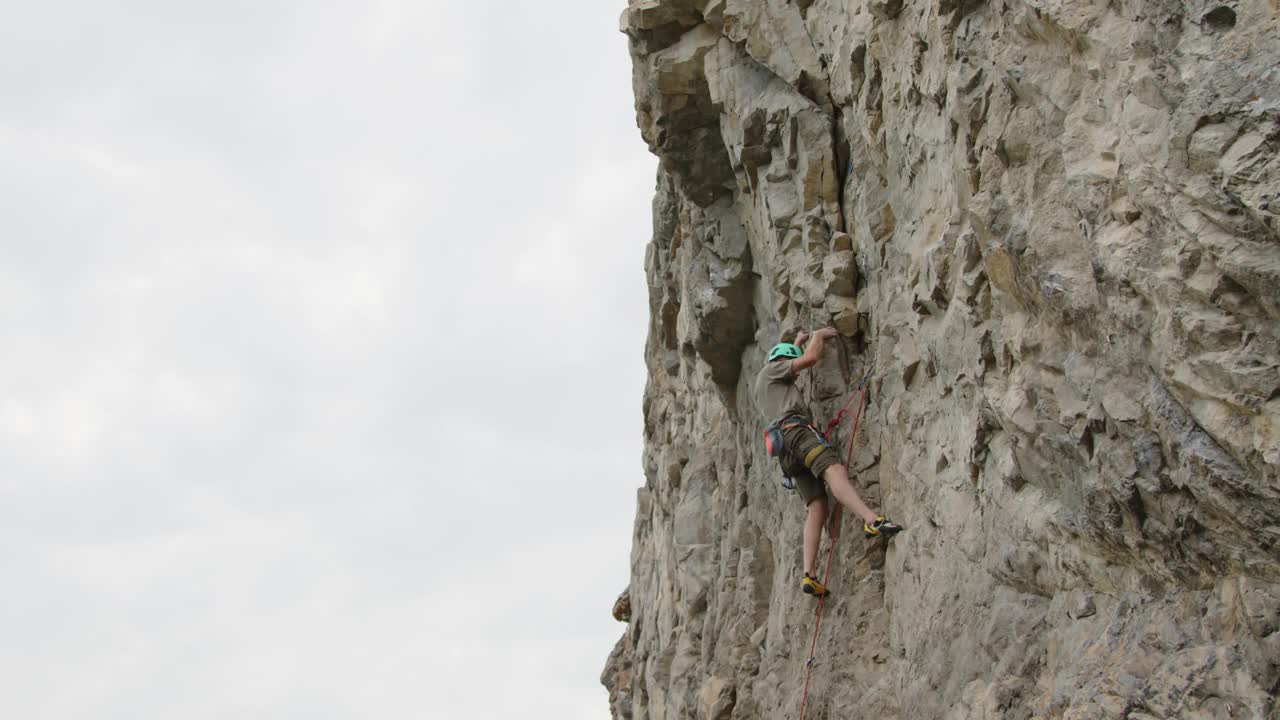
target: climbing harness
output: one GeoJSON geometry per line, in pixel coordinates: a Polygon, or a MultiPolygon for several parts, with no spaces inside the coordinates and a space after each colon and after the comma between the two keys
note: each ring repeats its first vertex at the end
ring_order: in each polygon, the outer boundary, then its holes
{"type": "MultiPolygon", "coordinates": [[[[764,432],[764,440],[767,452],[770,457],[780,458],[785,446],[784,439],[784,433],[788,430],[798,427],[803,427],[809,429],[819,441],[820,445],[813,448],[804,460],[804,466],[809,467],[823,448],[832,448],[825,435],[817,430],[815,426],[802,416],[790,416],[770,425],[764,432]]],[[[782,482],[782,487],[788,490],[792,490],[796,487],[792,478],[784,475],[782,482]]]]}
{"type": "MultiPolygon", "coordinates": [[[[842,408],[828,425],[824,434],[828,436],[842,418],[855,396],[859,397],[858,409],[855,413],[850,434],[848,453],[845,466],[851,467],[852,452],[866,398],[866,386],[872,371],[869,369],[842,408]]],[[[816,645],[819,633],[823,611],[828,594],[819,597],[814,630],[809,656],[806,661],[806,677],[800,709],[800,720],[803,720],[813,667],[816,662],[816,645]]],[[[841,515],[841,507],[837,502],[833,517],[830,545],[822,582],[824,589],[828,583],[835,546],[839,538],[841,515]]]]}
{"type": "MultiPolygon", "coordinates": [[[[826,433],[821,432],[803,416],[796,415],[787,417],[768,426],[764,432],[764,440],[767,451],[770,457],[780,457],[785,447],[784,438],[785,432],[798,427],[802,427],[810,430],[820,442],[822,447],[831,448],[826,433]]],[[[812,461],[812,457],[808,457],[804,459],[807,467],[812,461]]],[[[822,448],[816,448],[810,455],[814,455],[822,448]]],[[[834,426],[828,426],[828,431],[834,426]]]]}
{"type": "MultiPolygon", "coordinates": [[[[871,375],[873,369],[869,368],[857,385],[854,391],[835,415],[822,432],[805,417],[800,415],[787,416],[769,425],[763,432],[764,444],[769,457],[780,458],[785,447],[784,432],[797,427],[804,427],[810,430],[819,441],[820,446],[813,448],[803,460],[804,466],[809,467],[823,448],[834,449],[829,440],[832,432],[844,417],[853,400],[865,386],[871,375]]],[[[781,486],[789,491],[796,487],[792,478],[784,475],[781,486]]]]}

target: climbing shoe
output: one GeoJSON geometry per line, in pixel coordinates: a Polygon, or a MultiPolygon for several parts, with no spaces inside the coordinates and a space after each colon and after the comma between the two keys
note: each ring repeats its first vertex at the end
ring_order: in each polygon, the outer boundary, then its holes
{"type": "Polygon", "coordinates": [[[825,586],[815,578],[806,573],[802,581],[802,589],[804,593],[820,597],[826,596],[828,592],[825,586]]]}
{"type": "Polygon", "coordinates": [[[873,524],[864,522],[863,530],[865,535],[869,538],[873,538],[882,535],[887,536],[891,536],[903,530],[902,526],[890,520],[883,516],[878,516],[873,524]]]}

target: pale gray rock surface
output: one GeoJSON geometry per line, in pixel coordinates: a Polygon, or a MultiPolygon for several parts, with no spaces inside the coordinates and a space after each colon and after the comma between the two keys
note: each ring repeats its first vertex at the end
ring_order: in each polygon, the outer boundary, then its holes
{"type": "Polygon", "coordinates": [[[620,22],[632,45],[638,125],[660,163],[646,266],[651,306],[644,415],[646,485],[638,492],[627,629],[604,670],[614,717],[647,720],[796,717],[816,605],[799,591],[802,508],[764,452],[749,386],[767,350],[782,333],[832,324],[843,334],[802,385],[820,423],[831,417],[867,369],[873,376],[851,475],[866,498],[909,528],[890,543],[866,541],[850,522],[838,540],[806,716],[813,718],[1275,718],[1280,680],[1280,18],[1275,1],[1051,0],[632,0],[620,22]]]}

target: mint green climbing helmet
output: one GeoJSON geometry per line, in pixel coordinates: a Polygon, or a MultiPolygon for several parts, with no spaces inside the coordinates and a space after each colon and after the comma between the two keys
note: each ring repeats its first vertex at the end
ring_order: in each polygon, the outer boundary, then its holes
{"type": "Polygon", "coordinates": [[[797,358],[801,357],[802,353],[799,347],[790,343],[779,343],[773,347],[768,356],[768,363],[780,357],[797,358]]]}

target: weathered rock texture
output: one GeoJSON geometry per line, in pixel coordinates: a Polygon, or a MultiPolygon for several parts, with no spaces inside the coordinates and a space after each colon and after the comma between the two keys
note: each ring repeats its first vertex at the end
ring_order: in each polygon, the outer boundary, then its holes
{"type": "Polygon", "coordinates": [[[867,368],[874,374],[852,474],[866,496],[909,528],[887,546],[847,531],[838,543],[807,713],[810,718],[1264,718],[1280,716],[1280,245],[1280,22],[1275,0],[632,0],[620,22],[632,46],[638,124],[660,163],[647,268],[651,299],[644,465],[631,557],[630,622],[603,675],[618,719],[787,718],[799,710],[815,602],[798,591],[802,508],[764,454],[749,386],[766,350],[784,332],[833,324],[843,335],[803,385],[819,421],[829,418],[867,368]]]}

